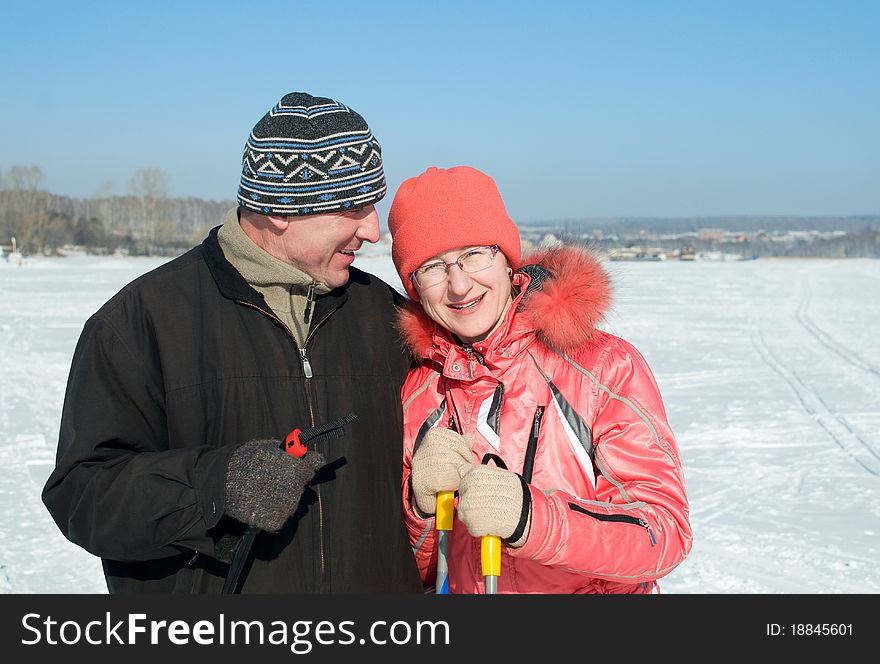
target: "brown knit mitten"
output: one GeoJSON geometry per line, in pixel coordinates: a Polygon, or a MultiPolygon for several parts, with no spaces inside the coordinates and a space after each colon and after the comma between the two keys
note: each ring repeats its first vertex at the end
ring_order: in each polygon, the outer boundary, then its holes
{"type": "Polygon", "coordinates": [[[313,478],[316,470],[325,463],[323,457],[315,451],[309,451],[303,458],[296,458],[282,450],[280,440],[254,440],[239,446],[232,455],[228,463],[226,477],[226,514],[248,525],[270,532],[277,532],[296,510],[305,487],[313,478]]]}

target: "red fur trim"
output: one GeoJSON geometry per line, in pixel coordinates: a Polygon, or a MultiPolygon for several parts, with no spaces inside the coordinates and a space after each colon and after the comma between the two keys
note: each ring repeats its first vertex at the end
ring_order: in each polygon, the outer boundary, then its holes
{"type": "Polygon", "coordinates": [[[432,347],[436,323],[425,313],[420,304],[411,300],[407,300],[405,306],[398,310],[396,325],[404,341],[412,354],[418,359],[427,358],[432,347]]]}
{"type": "Polygon", "coordinates": [[[528,292],[522,303],[522,315],[526,316],[538,331],[539,337],[551,346],[561,350],[576,348],[590,341],[597,326],[603,319],[611,304],[611,289],[610,277],[595,255],[585,250],[572,247],[560,247],[526,257],[522,261],[524,265],[539,263],[552,272],[554,276],[546,281],[541,288],[528,292]]]}

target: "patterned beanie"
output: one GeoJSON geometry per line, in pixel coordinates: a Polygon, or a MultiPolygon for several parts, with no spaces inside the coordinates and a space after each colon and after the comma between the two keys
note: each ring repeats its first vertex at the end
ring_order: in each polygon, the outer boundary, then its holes
{"type": "Polygon", "coordinates": [[[386,189],[380,146],[363,118],[355,111],[332,99],[296,92],[286,95],[255,125],[244,148],[242,173],[238,194],[238,204],[262,214],[283,216],[320,214],[335,211],[348,211],[376,203],[384,197],[386,189]]]}
{"type": "Polygon", "coordinates": [[[392,259],[405,289],[413,300],[419,301],[418,294],[410,279],[410,274],[430,257],[458,247],[485,245],[498,245],[512,267],[516,269],[520,260],[520,239],[518,229],[507,213],[494,180],[476,169],[464,165],[448,169],[429,168],[419,176],[404,181],[396,193],[389,214],[388,224],[392,239],[392,259]]]}

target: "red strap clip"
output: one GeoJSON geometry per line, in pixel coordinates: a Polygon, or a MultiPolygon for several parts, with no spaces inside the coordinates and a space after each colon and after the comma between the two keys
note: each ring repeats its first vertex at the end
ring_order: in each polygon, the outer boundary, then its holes
{"type": "Polygon", "coordinates": [[[308,450],[300,441],[299,437],[302,429],[296,428],[288,434],[285,440],[285,449],[286,453],[300,459],[306,454],[308,450]]]}

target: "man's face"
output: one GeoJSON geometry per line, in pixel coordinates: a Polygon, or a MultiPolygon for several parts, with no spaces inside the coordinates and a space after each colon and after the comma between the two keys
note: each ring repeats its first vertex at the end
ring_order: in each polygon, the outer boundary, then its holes
{"type": "Polygon", "coordinates": [[[316,281],[333,288],[343,286],[349,279],[349,267],[355,260],[354,254],[365,242],[376,243],[380,236],[378,215],[373,204],[350,212],[339,212],[286,218],[289,223],[281,238],[287,261],[309,275],[316,281]]]}

